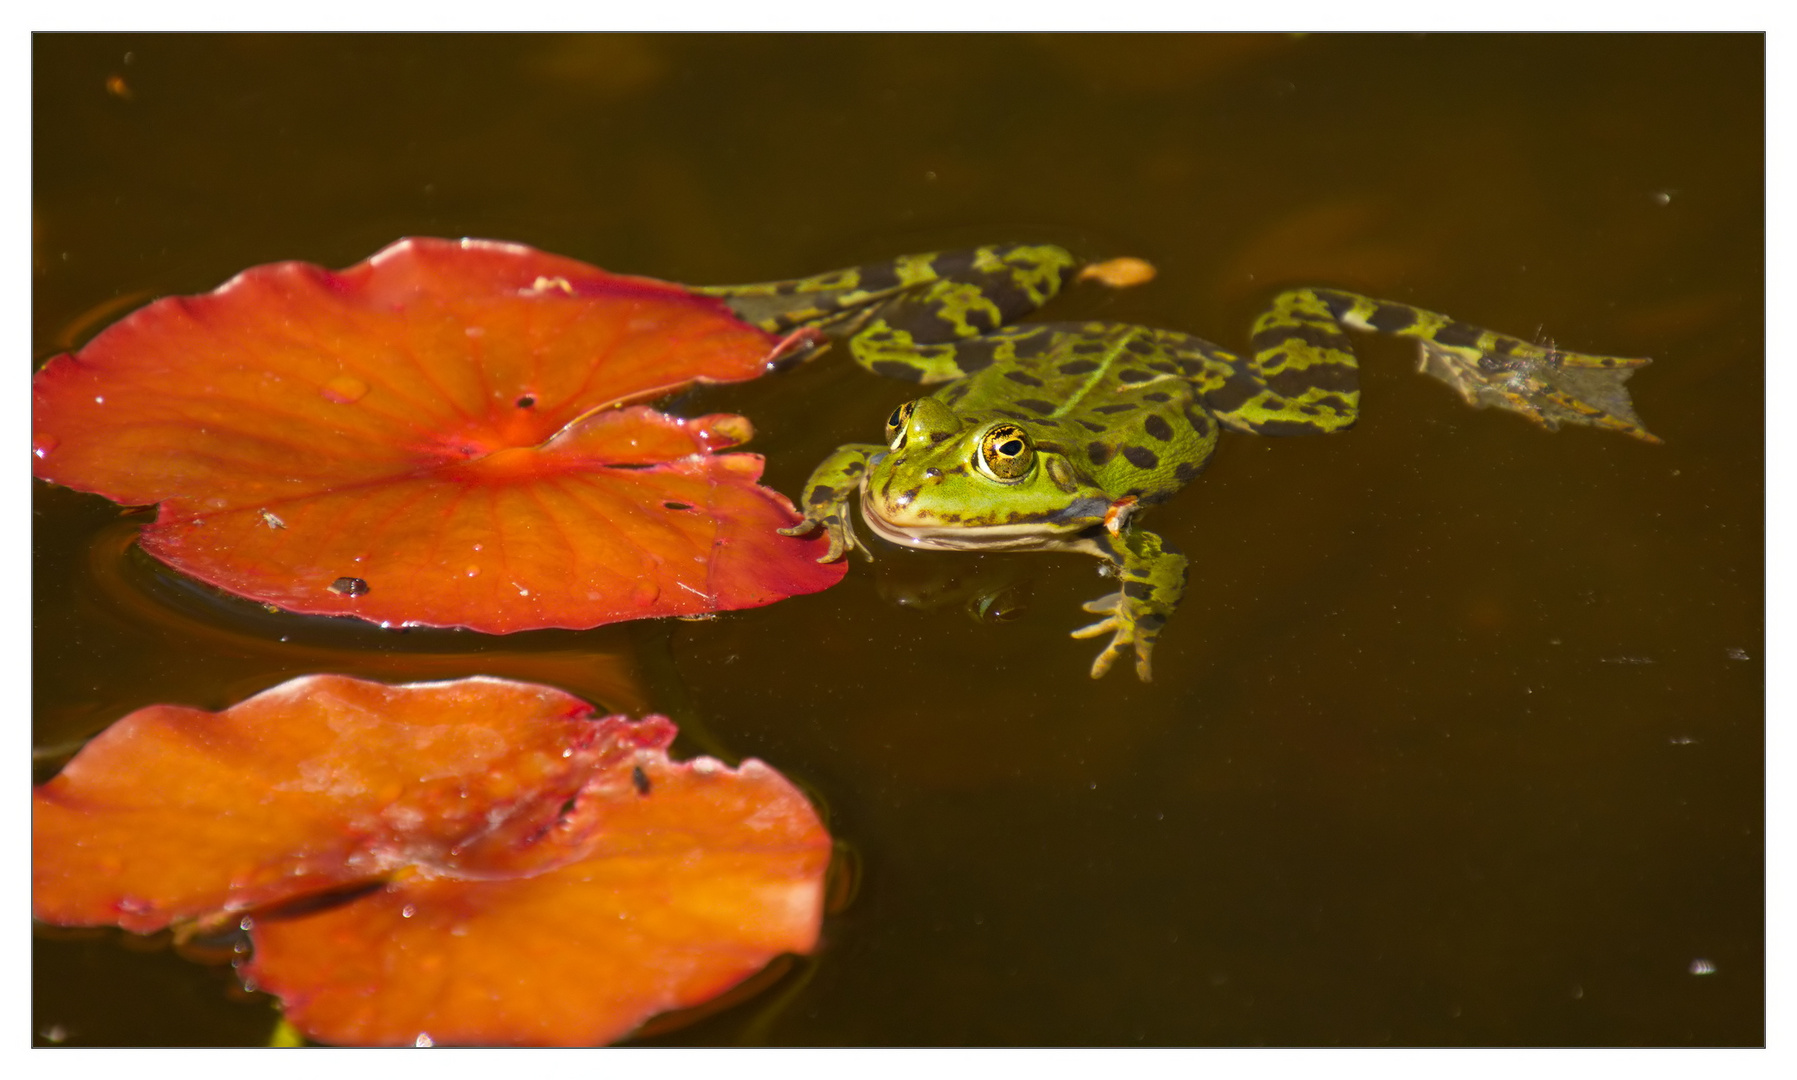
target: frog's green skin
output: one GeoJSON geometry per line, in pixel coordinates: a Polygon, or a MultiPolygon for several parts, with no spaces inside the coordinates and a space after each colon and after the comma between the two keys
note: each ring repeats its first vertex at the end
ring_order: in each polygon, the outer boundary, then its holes
{"type": "Polygon", "coordinates": [[[864,544],[854,534],[847,503],[857,490],[869,529],[893,542],[921,548],[1084,551],[1109,562],[1121,584],[1085,608],[1103,617],[1072,636],[1112,635],[1090,670],[1095,679],[1131,651],[1139,678],[1149,680],[1152,644],[1184,590],[1187,561],[1174,547],[1132,523],[1133,512],[1166,499],[1204,470],[1222,429],[1266,435],[1304,435],[1344,431],[1359,415],[1357,366],[1344,326],[1418,340],[1423,370],[1458,388],[1471,405],[1510,408],[1551,429],[1564,422],[1594,425],[1657,442],[1638,422],[1622,382],[1646,361],[1569,353],[1465,324],[1418,308],[1325,288],[1282,292],[1253,324],[1250,356],[1242,357],[1188,334],[1127,324],[1082,322],[1005,325],[1048,302],[1079,268],[1072,255],[1053,245],[1013,245],[922,255],[792,281],[701,289],[769,332],[846,340],[856,362],[878,374],[942,387],[901,407],[888,420],[883,444],[845,444],[815,469],[801,497],[805,519],[788,533],[826,530],[829,562],[864,544]]]}

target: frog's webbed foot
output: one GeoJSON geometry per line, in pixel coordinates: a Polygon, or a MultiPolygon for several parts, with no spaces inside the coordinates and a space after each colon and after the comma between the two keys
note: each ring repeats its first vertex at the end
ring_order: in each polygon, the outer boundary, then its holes
{"type": "Polygon", "coordinates": [[[800,536],[822,527],[828,541],[827,552],[816,561],[826,563],[836,561],[852,550],[859,550],[868,560],[873,558],[870,548],[858,538],[853,526],[850,501],[858,487],[872,455],[884,451],[885,447],[867,444],[850,444],[841,447],[814,470],[799,500],[803,519],[795,525],[777,530],[783,535],[800,536]]]}
{"type": "Polygon", "coordinates": [[[1116,592],[1084,604],[1084,610],[1105,618],[1071,632],[1072,638],[1094,638],[1109,632],[1112,636],[1091,667],[1091,678],[1102,678],[1119,658],[1133,651],[1137,677],[1144,682],[1151,681],[1151,653],[1157,637],[1184,592],[1187,559],[1153,533],[1135,529],[1114,540],[1120,585],[1116,592]]]}
{"type": "Polygon", "coordinates": [[[1119,612],[1123,599],[1120,593],[1106,596],[1082,605],[1087,612],[1105,615],[1104,619],[1071,632],[1070,636],[1080,639],[1100,636],[1108,632],[1112,634],[1112,638],[1094,661],[1090,673],[1095,680],[1107,674],[1116,660],[1134,649],[1137,678],[1144,682],[1152,680],[1150,658],[1154,635],[1160,629],[1157,624],[1145,635],[1139,632],[1146,627],[1140,620],[1131,620],[1119,612]]]}
{"type": "Polygon", "coordinates": [[[1421,340],[1419,370],[1453,387],[1475,408],[1494,406],[1518,413],[1551,431],[1563,423],[1583,424],[1621,432],[1650,443],[1662,442],[1641,424],[1624,384],[1635,371],[1651,362],[1648,358],[1619,358],[1572,353],[1496,335],[1501,343],[1492,350],[1421,340]]]}
{"type": "Polygon", "coordinates": [[[854,530],[851,511],[844,499],[825,509],[807,507],[802,521],[795,525],[777,530],[781,534],[791,536],[803,536],[819,528],[823,528],[829,545],[825,554],[816,560],[822,564],[839,560],[850,551],[859,550],[863,557],[871,561],[873,557],[871,551],[854,530]]]}

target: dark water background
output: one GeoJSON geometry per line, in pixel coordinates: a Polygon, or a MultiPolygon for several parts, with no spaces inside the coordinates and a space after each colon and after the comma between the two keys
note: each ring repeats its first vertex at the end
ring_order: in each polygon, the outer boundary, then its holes
{"type": "MultiPolygon", "coordinates": [[[[154,295],[207,291],[246,266],[288,258],[346,267],[405,234],[509,238],[620,271],[692,283],[762,280],[971,242],[1034,238],[1157,263],[1159,280],[1126,293],[1079,292],[1053,311],[1187,329],[1238,347],[1257,308],[1282,286],[1329,283],[1577,349],[1656,358],[1632,387],[1661,448],[1583,429],[1547,434],[1512,416],[1473,411],[1412,372],[1408,348],[1362,338],[1365,418],[1352,434],[1308,441],[1229,436],[1208,474],[1148,521],[1192,557],[1191,588],[1156,651],[1156,683],[1085,677],[1097,644],[1066,638],[1102,587],[1089,558],[891,555],[827,592],[713,620],[485,638],[265,616],[192,590],[127,547],[136,523],[97,498],[35,485],[33,737],[46,762],[133,708],[159,701],[219,708],[301,672],[332,670],[402,681],[486,673],[545,681],[617,707],[674,713],[687,751],[761,757],[808,787],[860,861],[857,895],[826,924],[824,947],[757,999],[650,1042],[681,1044],[1749,1044],[1763,1041],[1764,573],[1764,50],[1759,36],[219,37],[41,35],[34,40],[33,363],[41,363],[154,295]],[[1020,574],[1028,612],[998,625],[892,599],[938,588],[929,575],[1020,574]]],[[[114,932],[40,932],[34,943],[34,1034],[41,1043],[259,1044],[275,1019],[267,999],[232,991],[232,975],[114,932]]],[[[749,414],[773,485],[791,496],[829,448],[870,438],[906,391],[836,357],[819,365],[679,403],[749,414]]]]}

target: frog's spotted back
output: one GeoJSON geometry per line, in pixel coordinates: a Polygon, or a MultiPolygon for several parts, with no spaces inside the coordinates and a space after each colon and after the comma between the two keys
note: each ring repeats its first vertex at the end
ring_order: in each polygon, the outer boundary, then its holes
{"type": "Polygon", "coordinates": [[[1623,383],[1645,360],[1567,353],[1406,305],[1331,289],[1298,289],[1280,293],[1254,324],[1247,358],[1186,333],[1101,321],[1007,325],[1050,300],[1078,269],[1068,252],[1048,245],[1008,245],[915,256],[792,281],[699,290],[723,298],[740,316],[776,334],[810,327],[847,342],[855,361],[874,373],[940,387],[928,408],[906,409],[889,445],[846,444],[814,472],[801,499],[806,518],[792,533],[823,527],[831,540],[826,562],[858,547],[846,502],[858,489],[866,523],[889,540],[918,547],[1080,550],[1112,563],[1121,586],[1086,608],[1105,617],[1074,636],[1113,635],[1091,671],[1101,677],[1118,657],[1133,651],[1139,678],[1149,679],[1152,643],[1183,592],[1186,561],[1172,546],[1132,524],[1134,510],[1168,498],[1204,469],[1222,429],[1266,435],[1323,434],[1352,427],[1359,410],[1358,369],[1345,327],[1411,338],[1420,344],[1423,371],[1456,387],[1470,404],[1515,410],[1551,430],[1563,422],[1592,425],[1658,443],[1640,424],[1623,383]]]}

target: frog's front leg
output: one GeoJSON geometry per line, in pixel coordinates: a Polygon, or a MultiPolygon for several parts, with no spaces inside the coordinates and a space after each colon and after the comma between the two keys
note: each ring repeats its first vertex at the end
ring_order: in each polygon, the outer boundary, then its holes
{"type": "Polygon", "coordinates": [[[779,532],[794,536],[806,534],[819,527],[824,529],[829,542],[828,551],[816,561],[828,563],[841,558],[849,551],[859,549],[865,557],[872,559],[871,550],[860,541],[854,530],[849,503],[857,490],[873,455],[887,451],[888,447],[871,444],[850,444],[840,447],[815,469],[807,482],[800,499],[803,521],[779,532]]]}
{"type": "Polygon", "coordinates": [[[1115,566],[1119,585],[1117,592],[1085,604],[1085,610],[1106,618],[1072,632],[1074,638],[1095,637],[1111,631],[1112,638],[1090,668],[1093,679],[1104,677],[1117,658],[1134,649],[1136,673],[1142,682],[1151,681],[1151,652],[1158,634],[1184,593],[1188,559],[1154,533],[1132,528],[1119,536],[1101,534],[1093,542],[1115,566]]]}

